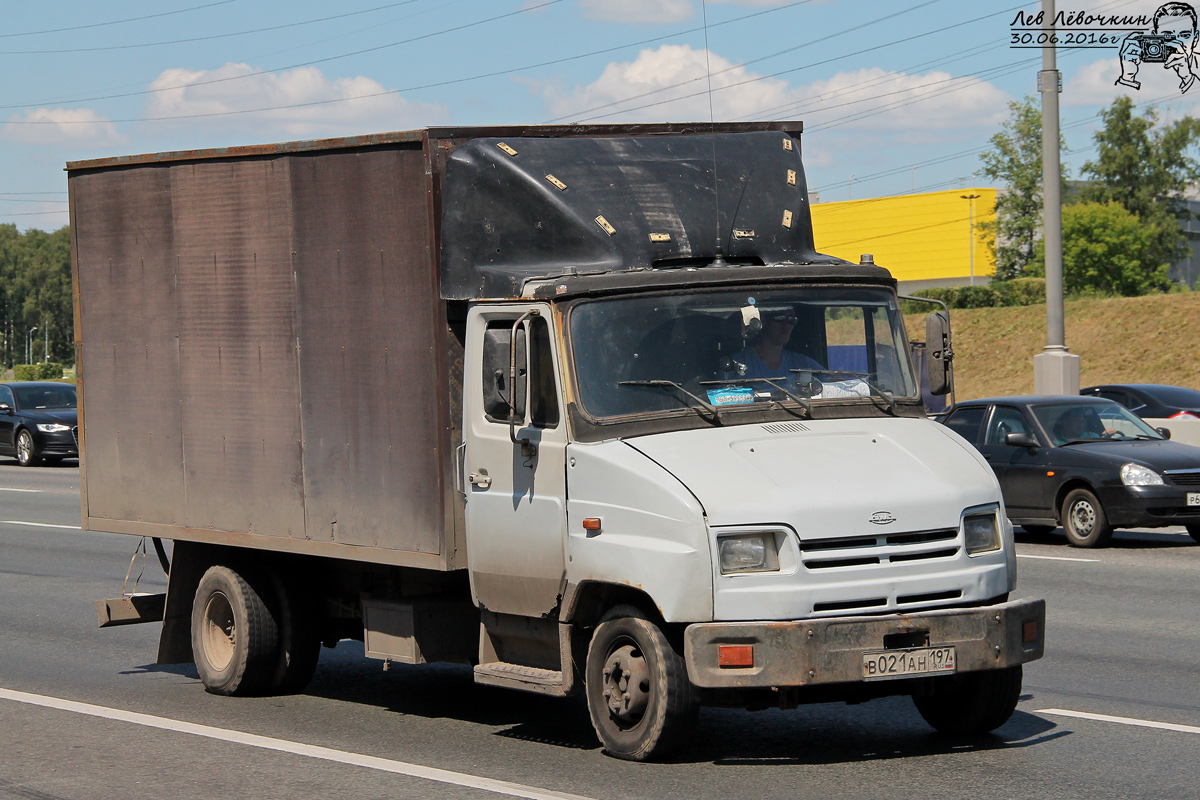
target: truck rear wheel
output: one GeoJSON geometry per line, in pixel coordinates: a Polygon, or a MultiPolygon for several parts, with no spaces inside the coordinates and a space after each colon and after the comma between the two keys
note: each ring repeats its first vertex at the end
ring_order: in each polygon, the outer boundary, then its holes
{"type": "Polygon", "coordinates": [[[313,602],[294,582],[276,575],[273,581],[275,585],[276,618],[279,626],[279,643],[275,670],[269,688],[272,694],[292,694],[300,692],[310,683],[317,666],[321,645],[313,602]]]}
{"type": "Polygon", "coordinates": [[[928,690],[912,696],[920,715],[934,728],[942,733],[956,735],[976,735],[990,732],[1007,722],[1015,710],[1019,699],[1022,682],[1022,669],[1020,665],[1003,669],[962,673],[956,676],[931,679],[928,690]]]}
{"type": "Polygon", "coordinates": [[[585,689],[589,711],[594,727],[606,751],[614,757],[636,761],[661,759],[686,742],[696,723],[699,707],[698,692],[688,679],[685,662],[658,626],[636,607],[618,605],[607,613],[596,628],[588,649],[585,677],[585,689]]]}
{"type": "Polygon", "coordinates": [[[276,674],[279,648],[279,630],[265,599],[268,595],[260,580],[248,578],[226,566],[216,565],[208,569],[201,578],[194,599],[191,620],[192,649],[198,673],[207,691],[221,695],[249,695],[269,690],[276,674]]]}

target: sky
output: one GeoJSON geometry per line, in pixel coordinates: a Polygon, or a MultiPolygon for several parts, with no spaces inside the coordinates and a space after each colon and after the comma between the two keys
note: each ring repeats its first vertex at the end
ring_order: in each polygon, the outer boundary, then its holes
{"type": "MultiPolygon", "coordinates": [[[[52,231],[68,223],[65,162],[111,156],[335,137],[439,126],[596,122],[802,120],[802,149],[809,187],[823,202],[996,185],[980,174],[980,154],[1009,115],[1008,103],[1036,94],[1042,49],[1012,46],[1042,4],[979,0],[345,0],[335,4],[305,0],[41,0],[35,3],[5,2],[0,43],[0,223],[52,231]]],[[[1158,2],[1148,0],[1057,0],[1058,12],[1094,17],[1063,31],[1076,37],[1055,50],[1063,81],[1060,120],[1069,150],[1063,164],[1072,178],[1095,153],[1092,140],[1099,112],[1122,93],[1167,121],[1198,110],[1200,82],[1183,94],[1179,76],[1159,63],[1142,63],[1134,87],[1114,85],[1121,72],[1120,43],[1130,32],[1148,31],[1158,2]]]]}

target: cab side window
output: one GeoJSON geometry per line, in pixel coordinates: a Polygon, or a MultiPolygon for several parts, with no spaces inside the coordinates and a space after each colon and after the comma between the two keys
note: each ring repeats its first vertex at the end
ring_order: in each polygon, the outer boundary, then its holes
{"type": "Polygon", "coordinates": [[[490,422],[508,423],[510,411],[510,400],[515,405],[517,421],[523,424],[525,413],[526,375],[526,337],[524,327],[517,329],[516,356],[516,376],[510,387],[510,345],[514,320],[490,320],[485,332],[482,359],[482,371],[483,405],[485,416],[490,422]]]}
{"type": "Polygon", "coordinates": [[[1016,433],[1033,434],[1024,417],[1018,409],[1004,406],[997,406],[988,424],[986,437],[984,443],[988,445],[1005,445],[1007,433],[1016,433]]]}
{"type": "Polygon", "coordinates": [[[533,317],[529,324],[531,353],[530,362],[530,402],[531,422],[534,426],[544,428],[555,428],[559,421],[559,407],[555,380],[552,344],[547,320],[543,317],[533,317]]]}
{"type": "Polygon", "coordinates": [[[972,444],[980,444],[982,423],[987,411],[987,407],[971,407],[955,410],[947,420],[946,425],[972,444]]]}

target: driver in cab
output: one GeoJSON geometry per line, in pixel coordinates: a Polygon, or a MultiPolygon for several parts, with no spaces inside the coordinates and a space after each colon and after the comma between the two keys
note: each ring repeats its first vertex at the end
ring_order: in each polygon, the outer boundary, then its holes
{"type": "Polygon", "coordinates": [[[786,348],[791,338],[797,319],[795,312],[789,309],[764,315],[761,333],[757,341],[732,355],[737,376],[749,379],[773,379],[784,378],[790,384],[795,384],[798,375],[792,370],[822,370],[823,366],[808,356],[786,348]]]}

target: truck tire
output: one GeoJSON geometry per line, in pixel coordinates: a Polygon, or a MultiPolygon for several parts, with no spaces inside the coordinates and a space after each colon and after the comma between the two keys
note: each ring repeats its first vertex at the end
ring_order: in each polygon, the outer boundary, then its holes
{"type": "Polygon", "coordinates": [[[315,608],[310,596],[298,588],[296,581],[284,579],[275,574],[273,578],[275,593],[273,598],[275,614],[279,629],[279,644],[275,670],[268,688],[271,694],[295,694],[303,691],[312,679],[318,663],[321,645],[315,608]]]}
{"type": "Polygon", "coordinates": [[[1113,530],[1108,522],[1101,503],[1090,490],[1079,488],[1068,493],[1063,502],[1061,509],[1062,526],[1068,542],[1071,546],[1092,548],[1106,545],[1112,538],[1113,530]]]}
{"type": "Polygon", "coordinates": [[[220,695],[251,695],[270,690],[277,668],[279,645],[279,629],[264,598],[268,596],[260,579],[242,575],[226,566],[216,565],[206,570],[199,583],[193,604],[191,623],[192,650],[199,676],[207,691],[220,695]]]}
{"type": "Polygon", "coordinates": [[[1193,523],[1185,526],[1188,533],[1195,541],[1200,542],[1200,524],[1193,523]]]}
{"type": "Polygon", "coordinates": [[[37,453],[34,441],[31,433],[26,429],[21,429],[17,434],[15,442],[16,450],[16,459],[19,465],[25,467],[37,465],[41,460],[37,453]]]}
{"type": "Polygon", "coordinates": [[[635,761],[659,760],[685,743],[695,726],[699,709],[699,693],[688,679],[685,662],[658,626],[636,607],[624,605],[615,607],[605,614],[593,635],[588,650],[585,673],[585,692],[592,723],[607,753],[618,758],[635,761]]]}
{"type": "Polygon", "coordinates": [[[1022,682],[1022,667],[1018,665],[1004,669],[962,673],[956,676],[930,679],[928,690],[913,695],[913,700],[921,716],[939,732],[952,735],[977,735],[990,732],[1003,725],[1013,714],[1019,699],[1022,682]]]}

